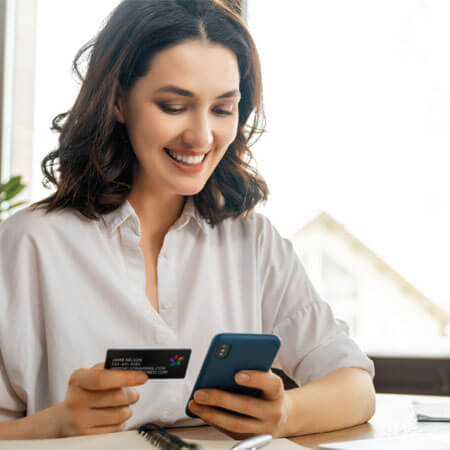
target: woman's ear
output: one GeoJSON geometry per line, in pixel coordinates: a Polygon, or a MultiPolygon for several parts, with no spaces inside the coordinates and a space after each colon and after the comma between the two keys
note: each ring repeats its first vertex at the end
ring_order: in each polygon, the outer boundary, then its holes
{"type": "Polygon", "coordinates": [[[114,104],[114,115],[116,119],[119,123],[125,124],[124,104],[123,97],[120,91],[121,90],[118,90],[115,103],[114,104]]]}

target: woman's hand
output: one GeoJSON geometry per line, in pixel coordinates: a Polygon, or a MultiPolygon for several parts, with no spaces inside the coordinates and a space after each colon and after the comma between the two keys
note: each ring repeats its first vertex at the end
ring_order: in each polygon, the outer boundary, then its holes
{"type": "Polygon", "coordinates": [[[130,386],[143,385],[148,379],[146,373],[140,371],[108,370],[104,369],[104,363],[99,363],[88,369],[79,369],[73,372],[69,380],[65,400],[60,405],[60,413],[57,419],[59,423],[59,437],[66,437],[70,436],[109,433],[124,430],[125,422],[133,415],[130,406],[138,401],[139,397],[138,391],[130,386]]]}
{"type": "Polygon", "coordinates": [[[205,422],[218,428],[235,439],[241,439],[260,434],[270,434],[275,438],[284,436],[283,430],[289,415],[289,400],[284,389],[282,379],[271,371],[267,372],[246,370],[238,373],[235,378],[236,383],[244,386],[258,388],[263,391],[262,397],[256,398],[250,396],[226,392],[218,389],[207,389],[197,390],[194,395],[194,400],[190,402],[189,408],[205,422]],[[250,417],[239,416],[220,410],[214,407],[221,407],[250,417]],[[242,375],[247,375],[249,379],[242,378],[242,375]],[[202,394],[207,394],[207,398],[202,398],[202,394]]]}

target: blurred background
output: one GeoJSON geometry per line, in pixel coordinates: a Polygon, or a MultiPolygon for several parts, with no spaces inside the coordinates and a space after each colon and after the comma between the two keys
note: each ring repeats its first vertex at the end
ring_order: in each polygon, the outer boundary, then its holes
{"type": "MultiPolygon", "coordinates": [[[[339,317],[349,324],[352,336],[372,355],[450,358],[450,289],[449,285],[450,225],[449,176],[450,118],[450,2],[446,0],[278,0],[248,0],[243,3],[243,15],[258,47],[262,64],[267,131],[252,148],[258,169],[267,181],[271,192],[268,203],[259,208],[294,245],[314,284],[339,317]]],[[[30,203],[50,194],[42,185],[41,158],[57,146],[57,135],[50,131],[51,119],[72,106],[80,86],[70,67],[77,50],[97,33],[108,14],[120,2],[116,0],[0,0],[1,35],[1,183],[19,174],[26,186],[18,198],[30,203]]]]}

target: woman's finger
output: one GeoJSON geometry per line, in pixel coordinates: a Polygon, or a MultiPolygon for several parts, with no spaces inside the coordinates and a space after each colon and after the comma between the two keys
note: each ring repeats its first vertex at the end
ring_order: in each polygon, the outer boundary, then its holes
{"type": "Polygon", "coordinates": [[[266,400],[264,400],[246,395],[231,393],[218,389],[204,389],[194,392],[194,399],[197,404],[201,405],[225,408],[229,410],[240,414],[258,419],[262,419],[267,416],[267,411],[269,407],[266,400]]]}
{"type": "Polygon", "coordinates": [[[246,371],[241,371],[236,374],[235,379],[236,383],[244,386],[257,388],[263,391],[263,398],[269,400],[276,400],[282,396],[284,389],[283,383],[280,377],[271,371],[267,372],[251,370],[244,370],[246,371]]]}
{"type": "Polygon", "coordinates": [[[119,425],[107,426],[99,426],[88,428],[81,434],[83,435],[91,435],[102,434],[120,432],[124,430],[125,428],[125,423],[123,423],[119,425]]]}
{"type": "Polygon", "coordinates": [[[237,415],[220,410],[215,407],[206,405],[201,405],[194,401],[191,401],[189,405],[190,409],[204,421],[208,424],[227,430],[234,433],[247,434],[259,434],[264,433],[264,422],[254,418],[237,415]]]}
{"type": "Polygon", "coordinates": [[[66,405],[71,408],[82,408],[80,407],[95,408],[125,406],[133,404],[137,402],[139,398],[139,394],[135,388],[127,387],[102,391],[90,391],[83,389],[76,385],[71,385],[66,396],[66,405]]]}
{"type": "Polygon", "coordinates": [[[94,391],[115,389],[126,386],[134,386],[144,384],[148,379],[147,375],[141,371],[95,369],[91,368],[89,369],[78,369],[70,376],[69,384],[75,384],[84,389],[94,391]]]}
{"type": "Polygon", "coordinates": [[[105,426],[116,426],[126,422],[132,415],[132,409],[128,406],[117,407],[96,409],[89,408],[85,411],[82,416],[78,418],[80,422],[77,426],[82,429],[105,426]]]}
{"type": "Polygon", "coordinates": [[[85,391],[86,395],[90,396],[89,401],[89,406],[92,408],[102,408],[106,407],[127,406],[136,403],[139,399],[139,393],[135,388],[131,387],[124,387],[122,388],[95,392],[85,391]]]}

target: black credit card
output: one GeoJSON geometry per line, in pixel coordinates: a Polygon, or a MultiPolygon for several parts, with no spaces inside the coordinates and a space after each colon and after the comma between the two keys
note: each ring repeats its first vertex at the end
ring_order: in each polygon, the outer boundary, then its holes
{"type": "Polygon", "coordinates": [[[105,369],[126,370],[137,370],[144,371],[150,379],[181,379],[185,377],[191,352],[191,349],[108,349],[106,354],[105,365],[105,369]]]}

